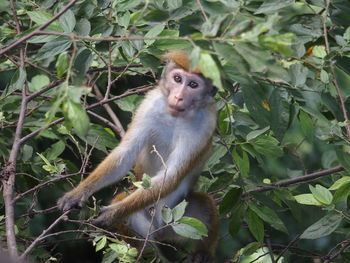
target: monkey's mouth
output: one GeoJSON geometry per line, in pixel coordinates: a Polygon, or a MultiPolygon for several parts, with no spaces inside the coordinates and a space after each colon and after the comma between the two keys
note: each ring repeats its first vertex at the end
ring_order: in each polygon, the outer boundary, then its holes
{"type": "Polygon", "coordinates": [[[180,113],[185,111],[186,110],[177,106],[169,105],[168,108],[169,113],[173,116],[176,116],[180,114],[180,113]]]}

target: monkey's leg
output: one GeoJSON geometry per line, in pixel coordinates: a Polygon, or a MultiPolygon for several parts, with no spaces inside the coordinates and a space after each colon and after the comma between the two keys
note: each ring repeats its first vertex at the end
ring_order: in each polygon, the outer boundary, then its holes
{"type": "Polygon", "coordinates": [[[211,196],[207,194],[198,192],[191,192],[186,199],[189,203],[186,209],[185,215],[190,217],[194,217],[202,222],[207,226],[209,236],[199,241],[196,248],[194,252],[188,256],[187,260],[191,263],[210,263],[214,262],[212,257],[212,253],[214,252],[218,237],[219,222],[215,203],[211,196]]]}

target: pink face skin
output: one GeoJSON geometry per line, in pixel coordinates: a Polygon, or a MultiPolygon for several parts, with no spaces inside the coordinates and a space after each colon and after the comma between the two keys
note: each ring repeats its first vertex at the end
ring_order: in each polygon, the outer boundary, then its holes
{"type": "Polygon", "coordinates": [[[195,74],[190,73],[180,68],[174,68],[167,73],[166,78],[166,88],[169,93],[167,98],[168,104],[168,110],[171,115],[175,117],[187,115],[191,110],[196,108],[201,105],[208,95],[209,88],[201,75],[195,74]]]}

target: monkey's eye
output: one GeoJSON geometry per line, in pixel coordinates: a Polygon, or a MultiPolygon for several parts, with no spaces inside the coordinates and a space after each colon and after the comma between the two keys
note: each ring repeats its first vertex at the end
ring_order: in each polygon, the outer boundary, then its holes
{"type": "Polygon", "coordinates": [[[190,81],[188,85],[190,87],[194,89],[198,87],[198,83],[193,81],[190,81]]]}
{"type": "Polygon", "coordinates": [[[178,83],[181,83],[182,81],[182,77],[179,75],[175,75],[174,77],[174,81],[178,83]]]}

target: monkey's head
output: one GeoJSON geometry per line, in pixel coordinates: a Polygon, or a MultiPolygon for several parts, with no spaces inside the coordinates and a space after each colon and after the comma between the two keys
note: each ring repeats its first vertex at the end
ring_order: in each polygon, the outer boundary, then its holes
{"type": "Polygon", "coordinates": [[[171,115],[175,117],[182,117],[191,115],[191,113],[195,112],[200,108],[214,102],[213,97],[217,90],[213,85],[211,80],[202,75],[198,67],[192,70],[190,68],[190,64],[187,52],[183,51],[173,51],[165,54],[163,57],[167,60],[167,64],[159,85],[163,92],[166,98],[168,106],[168,110],[171,115]]]}

